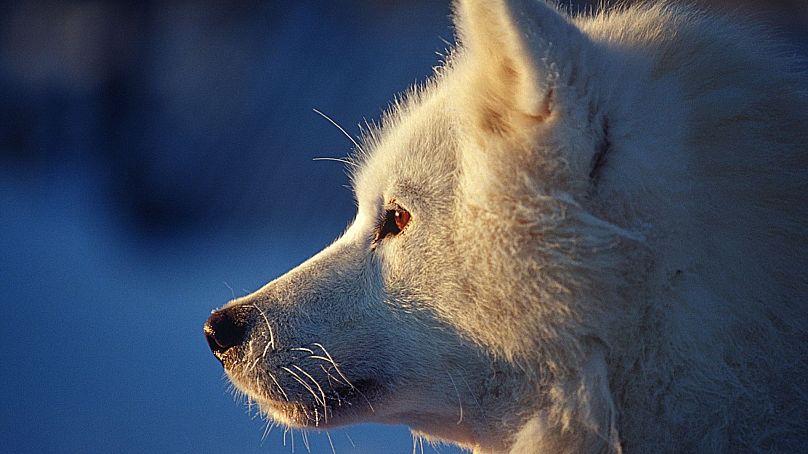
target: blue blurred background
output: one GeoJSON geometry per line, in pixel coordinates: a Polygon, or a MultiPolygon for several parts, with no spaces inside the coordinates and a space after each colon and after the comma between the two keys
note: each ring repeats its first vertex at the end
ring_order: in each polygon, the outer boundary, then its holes
{"type": "MultiPolygon", "coordinates": [[[[266,423],[232,398],[220,365],[209,352],[200,327],[212,308],[261,286],[335,239],[353,215],[353,201],[342,165],[312,158],[345,156],[352,149],[349,140],[311,109],[320,109],[355,134],[364,119],[375,120],[395,94],[428,76],[452,37],[448,1],[300,0],[293,2],[257,1],[20,1],[0,3],[0,338],[0,452],[292,452],[292,435],[276,428],[262,440],[266,423]]],[[[335,430],[330,434],[337,453],[410,453],[414,442],[405,427],[363,426],[335,430]]],[[[783,0],[758,11],[802,51],[806,50],[806,11],[802,0],[783,0]]],[[[329,453],[332,449],[326,435],[310,433],[308,449],[296,430],[294,452],[329,453]]],[[[456,448],[441,446],[439,452],[456,453],[456,448]]]]}

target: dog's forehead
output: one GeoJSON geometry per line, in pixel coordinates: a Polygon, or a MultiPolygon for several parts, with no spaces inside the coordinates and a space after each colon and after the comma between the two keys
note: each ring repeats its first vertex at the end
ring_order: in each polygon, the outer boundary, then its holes
{"type": "Polygon", "coordinates": [[[402,190],[430,189],[431,193],[436,185],[447,183],[457,166],[456,149],[456,134],[454,124],[450,115],[451,110],[443,93],[435,88],[434,92],[424,93],[411,100],[391,114],[386,126],[379,132],[366,157],[356,175],[355,188],[358,199],[386,197],[391,193],[402,190]]]}

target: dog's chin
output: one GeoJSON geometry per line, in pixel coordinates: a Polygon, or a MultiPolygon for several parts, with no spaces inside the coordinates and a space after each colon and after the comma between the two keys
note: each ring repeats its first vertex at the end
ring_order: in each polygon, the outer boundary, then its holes
{"type": "Polygon", "coordinates": [[[270,390],[255,390],[250,386],[242,386],[239,380],[231,376],[233,383],[251,399],[257,403],[263,412],[276,422],[292,428],[328,429],[356,423],[372,421],[376,412],[375,405],[381,401],[388,392],[386,387],[381,385],[381,381],[374,379],[355,380],[350,386],[342,386],[326,390],[315,400],[310,392],[304,391],[296,394],[289,388],[284,396],[277,391],[277,386],[273,385],[270,390]],[[325,398],[325,405],[323,405],[323,394],[325,398]]]}

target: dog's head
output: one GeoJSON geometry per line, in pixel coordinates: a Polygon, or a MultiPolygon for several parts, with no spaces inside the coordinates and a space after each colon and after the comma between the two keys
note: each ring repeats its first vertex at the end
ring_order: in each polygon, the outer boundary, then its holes
{"type": "Polygon", "coordinates": [[[559,379],[586,367],[591,346],[600,342],[607,318],[603,303],[617,293],[609,274],[618,263],[612,253],[626,232],[588,212],[586,197],[608,162],[607,122],[593,74],[600,69],[585,35],[558,12],[537,1],[459,2],[455,16],[461,44],[434,78],[393,109],[379,128],[367,134],[355,158],[354,185],[359,212],[343,236],[320,253],[253,294],[233,301],[213,314],[204,326],[208,341],[233,382],[275,420],[288,425],[325,428],[357,422],[403,423],[427,434],[471,446],[502,447],[511,441],[504,436],[565,392],[580,392],[581,384],[553,388],[559,379]]]}

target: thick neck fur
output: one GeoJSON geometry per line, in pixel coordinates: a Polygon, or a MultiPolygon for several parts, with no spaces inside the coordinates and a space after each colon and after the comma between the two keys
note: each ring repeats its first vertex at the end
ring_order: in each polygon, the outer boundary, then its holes
{"type": "MultiPolygon", "coordinates": [[[[591,58],[601,86],[588,93],[599,115],[608,117],[610,132],[609,166],[620,173],[604,169],[584,208],[600,218],[639,233],[644,239],[635,256],[619,258],[604,281],[578,282],[569,287],[590,289],[592,295],[575,295],[589,306],[603,295],[627,300],[625,324],[615,319],[607,338],[596,340],[597,348],[553,344],[559,339],[579,338],[598,321],[582,322],[577,333],[537,333],[534,358],[555,382],[541,387],[542,406],[514,432],[497,433],[474,452],[544,452],[655,452],[674,445],[685,451],[708,452],[794,447],[798,425],[775,439],[759,430],[778,418],[806,419],[808,412],[804,391],[792,388],[805,373],[806,321],[801,298],[807,291],[808,252],[803,230],[808,214],[804,199],[808,115],[804,81],[775,58],[780,52],[752,38],[758,34],[725,20],[671,7],[647,7],[578,20],[578,24],[603,54],[591,58]],[[580,358],[565,366],[553,362],[554,345],[565,352],[579,350],[580,358]]],[[[483,200],[473,216],[484,218],[492,208],[513,210],[506,200],[483,200]]],[[[546,215],[547,205],[520,202],[519,208],[526,217],[546,215]]],[[[541,281],[527,284],[519,290],[537,295],[547,291],[547,272],[541,281]]],[[[556,285],[577,277],[574,263],[558,270],[556,285]]],[[[549,313],[540,316],[546,329],[548,320],[566,315],[549,313]]],[[[611,260],[607,257],[589,257],[587,263],[611,260]]],[[[573,326],[561,320],[557,326],[573,326]]]]}
{"type": "Polygon", "coordinates": [[[614,72],[616,82],[609,107],[613,133],[613,163],[624,170],[618,175],[606,175],[597,193],[607,218],[629,212],[635,223],[648,222],[646,239],[653,261],[647,279],[639,326],[627,328],[615,341],[610,360],[612,388],[622,390],[617,399],[623,448],[648,453],[676,443],[684,451],[712,452],[793,447],[797,434],[788,430],[776,440],[759,431],[779,418],[806,420],[806,395],[793,388],[805,371],[806,312],[800,308],[808,287],[805,277],[808,259],[803,229],[808,213],[803,199],[807,165],[808,121],[805,77],[796,74],[779,59],[780,53],[752,30],[723,19],[668,7],[652,7],[615,13],[580,25],[612,55],[645,55],[623,66],[625,73],[614,72]],[[624,205],[626,200],[647,200],[648,205],[624,205]]]}

